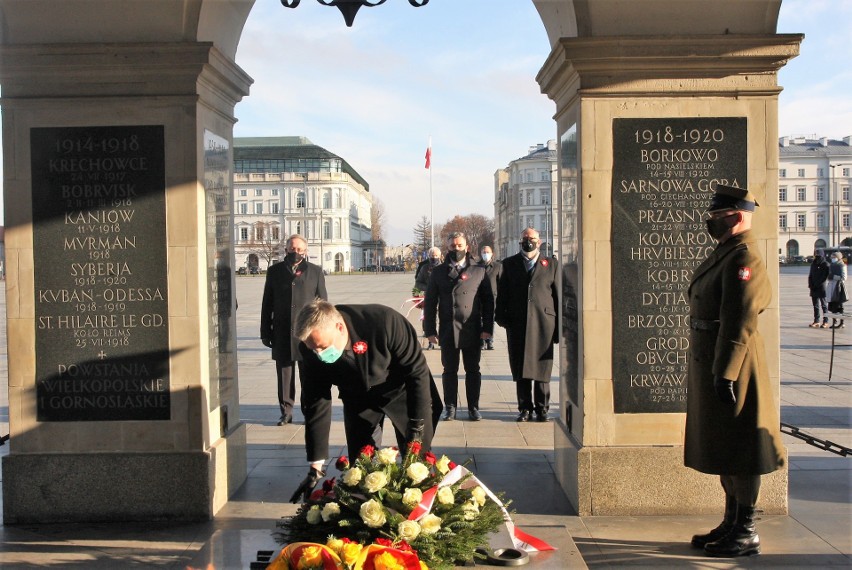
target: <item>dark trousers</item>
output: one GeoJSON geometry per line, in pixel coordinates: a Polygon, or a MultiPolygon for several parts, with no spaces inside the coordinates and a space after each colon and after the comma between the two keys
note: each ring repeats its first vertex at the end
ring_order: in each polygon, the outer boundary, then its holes
{"type": "Polygon", "coordinates": [[[478,345],[468,348],[460,349],[441,345],[441,359],[443,367],[442,380],[445,407],[450,408],[456,408],[458,403],[458,384],[459,380],[458,373],[461,356],[465,372],[465,387],[468,409],[478,409],[481,386],[480,359],[482,348],[478,345]]]}
{"type": "Polygon", "coordinates": [[[295,362],[291,361],[276,361],[276,367],[278,383],[278,399],[281,416],[292,415],[292,411],[295,400],[296,391],[295,380],[295,362]]]}
{"type": "Polygon", "coordinates": [[[760,475],[731,476],[725,475],[721,475],[720,480],[726,495],[732,496],[736,498],[738,504],[745,506],[754,507],[758,501],[760,486],[760,475]]]}
{"type": "Polygon", "coordinates": [[[519,411],[534,411],[537,413],[547,414],[549,409],[550,391],[550,382],[539,382],[524,378],[515,380],[516,386],[516,391],[519,411]]]}
{"type": "Polygon", "coordinates": [[[823,322],[827,322],[828,320],[827,314],[828,310],[828,306],[827,301],[825,297],[815,297],[811,296],[812,301],[814,316],[814,323],[818,322],[820,319],[820,315],[822,315],[823,322]]]}

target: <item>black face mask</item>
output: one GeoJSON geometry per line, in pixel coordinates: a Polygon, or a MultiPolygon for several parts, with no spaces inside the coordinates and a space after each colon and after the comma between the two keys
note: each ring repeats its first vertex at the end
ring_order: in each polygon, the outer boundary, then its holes
{"type": "Polygon", "coordinates": [[[535,251],[537,244],[531,240],[527,239],[523,239],[520,244],[522,251],[529,253],[535,251]]]}
{"type": "Polygon", "coordinates": [[[725,220],[728,218],[721,218],[719,219],[711,219],[706,221],[706,227],[708,232],[714,239],[718,240],[728,232],[730,228],[725,220]]]}
{"type": "Polygon", "coordinates": [[[462,250],[457,250],[453,252],[455,261],[459,262],[463,261],[466,257],[466,251],[462,250]]]}
{"type": "Polygon", "coordinates": [[[288,252],[285,259],[289,264],[294,265],[298,264],[304,259],[303,255],[297,252],[288,252]]]}
{"type": "Polygon", "coordinates": [[[814,257],[814,262],[815,264],[819,264],[823,262],[823,257],[818,255],[814,257]]]}
{"type": "Polygon", "coordinates": [[[429,264],[433,267],[434,267],[440,264],[440,258],[429,258],[429,264]]]}

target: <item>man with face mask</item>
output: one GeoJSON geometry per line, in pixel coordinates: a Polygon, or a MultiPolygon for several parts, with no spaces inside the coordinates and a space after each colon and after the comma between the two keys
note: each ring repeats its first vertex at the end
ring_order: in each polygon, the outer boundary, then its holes
{"type": "Polygon", "coordinates": [[[267,271],[261,310],[260,337],[263,344],[272,349],[272,357],[276,363],[280,417],[278,425],[284,425],[292,422],[296,388],[294,379],[295,362],[300,359],[298,349],[299,339],[292,334],[293,325],[299,310],[316,298],[328,299],[323,273],[320,267],[306,261],[307,241],[301,236],[297,234],[289,237],[286,243],[286,255],[283,261],[272,265],[267,271]]]}
{"type": "Polygon", "coordinates": [[[783,467],[784,458],[780,432],[779,407],[769,378],[763,340],[758,331],[758,315],[768,307],[772,293],[765,265],[758,252],[758,244],[750,232],[753,213],[758,203],[749,191],[735,187],[718,185],[711,200],[706,222],[708,233],[718,241],[716,248],[693,273],[689,289],[691,335],[689,349],[688,392],[684,452],[684,465],[700,472],[718,475],[727,500],[723,522],[708,533],[693,536],[691,544],[711,555],[728,557],[760,554],[760,542],[754,524],[755,506],[758,498],[761,475],[783,467]]]}
{"type": "MultiPolygon", "coordinates": [[[[484,268],[489,279],[492,291],[496,300],[497,286],[502,270],[502,263],[494,258],[492,249],[489,245],[481,246],[480,253],[480,260],[478,265],[484,268]]],[[[493,350],[493,336],[482,340],[481,347],[484,350],[493,350]]]]}
{"type": "Polygon", "coordinates": [[[561,273],[556,259],[541,256],[539,232],[529,226],[521,234],[519,253],[504,259],[496,301],[495,322],[506,329],[510,368],[516,387],[519,414],[515,421],[528,423],[535,412],[535,420],[541,422],[549,421],[550,381],[553,364],[554,344],[558,342],[558,297],[561,286],[561,273]]]}
{"type": "Polygon", "coordinates": [[[382,426],[385,417],[389,418],[394,426],[400,451],[405,449],[408,442],[421,440],[424,451],[429,449],[442,407],[441,399],[413,327],[402,314],[384,305],[334,305],[318,299],[303,308],[296,319],[295,335],[300,341],[302,388],[301,404],[305,419],[305,440],[309,472],[292,497],[291,502],[306,501],[317,482],[324,476],[323,464],[329,457],[329,439],[332,411],[332,386],[336,386],[343,405],[343,419],[349,457],[354,460],[365,445],[377,447],[381,444],[382,426]]]}
{"type": "Polygon", "coordinates": [[[460,356],[465,368],[465,388],[469,420],[480,421],[479,400],[481,383],[480,362],[482,340],[491,338],[493,330],[493,319],[494,305],[490,282],[484,269],[473,264],[473,258],[468,254],[466,238],[461,232],[450,233],[447,239],[448,251],[445,262],[434,269],[430,278],[424,301],[424,331],[430,343],[438,343],[440,338],[443,392],[446,410],[442,420],[449,421],[456,419],[460,356]]]}
{"type": "MultiPolygon", "coordinates": [[[[442,261],[441,249],[437,247],[431,247],[427,253],[427,258],[419,264],[415,274],[415,288],[422,296],[426,292],[432,272],[442,261]]],[[[431,350],[436,347],[435,343],[429,341],[426,350],[431,350]]]]}

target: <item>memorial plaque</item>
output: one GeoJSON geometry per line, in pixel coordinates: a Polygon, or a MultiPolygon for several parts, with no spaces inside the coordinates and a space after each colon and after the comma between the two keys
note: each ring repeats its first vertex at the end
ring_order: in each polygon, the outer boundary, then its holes
{"type": "Polygon", "coordinates": [[[689,340],[688,297],[687,292],[693,271],[715,247],[715,242],[705,230],[704,214],[717,183],[747,187],[747,122],[745,118],[614,119],[613,126],[612,251],[613,384],[615,413],[685,413],[689,340]]]}
{"type": "Polygon", "coordinates": [[[31,148],[36,338],[37,421],[170,420],[170,394],[165,205],[164,130],[162,126],[90,127],[37,128],[31,129],[31,148]]]}

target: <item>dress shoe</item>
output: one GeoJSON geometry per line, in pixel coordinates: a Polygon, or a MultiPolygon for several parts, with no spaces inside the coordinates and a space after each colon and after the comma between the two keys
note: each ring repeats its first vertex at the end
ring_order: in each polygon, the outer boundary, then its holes
{"type": "Polygon", "coordinates": [[[441,418],[442,421],[452,421],[456,419],[456,409],[454,408],[447,408],[441,418]]]}
{"type": "Polygon", "coordinates": [[[516,419],[517,422],[528,422],[530,421],[531,413],[529,410],[524,410],[519,413],[519,414],[516,419]]]}
{"type": "Polygon", "coordinates": [[[468,415],[470,420],[473,421],[479,421],[483,418],[482,417],[481,413],[479,412],[477,408],[472,408],[468,410],[468,415]]]}
{"type": "Polygon", "coordinates": [[[279,426],[283,426],[283,425],[292,423],[293,419],[291,414],[286,414],[282,416],[281,416],[277,424],[279,426]]]}
{"type": "Polygon", "coordinates": [[[550,419],[547,414],[548,413],[540,412],[535,412],[535,421],[538,422],[546,422],[550,421],[550,419]]]}

